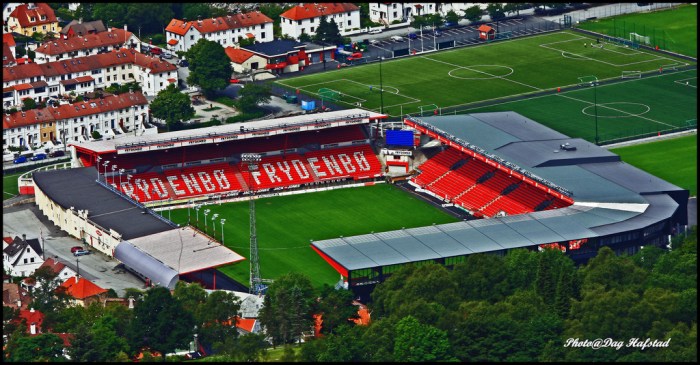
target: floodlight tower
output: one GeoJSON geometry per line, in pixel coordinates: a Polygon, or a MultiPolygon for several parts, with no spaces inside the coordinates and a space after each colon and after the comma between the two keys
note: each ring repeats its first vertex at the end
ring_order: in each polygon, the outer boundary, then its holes
{"type": "Polygon", "coordinates": [[[250,285],[249,290],[251,294],[259,294],[266,289],[263,285],[260,274],[258,250],[256,232],[255,207],[255,202],[254,198],[255,190],[250,179],[252,172],[258,170],[258,163],[261,162],[261,155],[252,153],[243,153],[241,157],[243,162],[247,164],[249,177],[248,188],[250,193],[249,197],[250,245],[250,285]]]}

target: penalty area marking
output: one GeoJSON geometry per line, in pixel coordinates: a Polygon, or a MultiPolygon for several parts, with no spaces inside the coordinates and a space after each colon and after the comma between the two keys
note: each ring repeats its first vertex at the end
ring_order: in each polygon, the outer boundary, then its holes
{"type": "Polygon", "coordinates": [[[503,78],[511,75],[515,72],[511,67],[500,65],[474,65],[470,66],[461,66],[451,70],[448,72],[448,76],[459,79],[470,80],[483,80],[499,78],[503,78]],[[509,73],[502,75],[496,75],[481,71],[472,69],[474,67],[496,67],[508,69],[509,73]],[[465,69],[471,71],[481,73],[486,75],[483,77],[463,77],[454,75],[451,73],[455,71],[465,69]]]}
{"type": "MultiPolygon", "coordinates": [[[[619,118],[638,117],[649,112],[651,108],[646,104],[627,102],[613,102],[611,103],[600,103],[596,105],[599,107],[601,107],[626,114],[627,115],[606,116],[602,115],[598,115],[599,118],[619,118]],[[620,105],[622,104],[633,105],[637,105],[642,106],[647,109],[642,112],[636,114],[630,113],[610,106],[613,105],[620,105]]],[[[595,116],[595,114],[589,113],[587,110],[595,107],[595,105],[590,105],[582,108],[582,114],[590,116],[595,116]]]]}

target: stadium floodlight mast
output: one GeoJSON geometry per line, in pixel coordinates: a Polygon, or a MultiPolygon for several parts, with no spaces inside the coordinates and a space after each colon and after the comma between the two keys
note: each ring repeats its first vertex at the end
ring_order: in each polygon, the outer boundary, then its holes
{"type": "Polygon", "coordinates": [[[212,211],[210,209],[206,209],[204,210],[205,228],[205,233],[208,233],[207,218],[208,214],[212,211]]]}
{"type": "Polygon", "coordinates": [[[104,168],[103,179],[106,185],[106,181],[107,167],[110,162],[111,161],[107,160],[103,163],[104,168]]]}
{"type": "Polygon", "coordinates": [[[224,244],[225,246],[224,235],[224,230],[223,226],[226,220],[222,218],[220,221],[221,225],[221,230],[222,244],[224,244]]]}
{"type": "Polygon", "coordinates": [[[218,213],[214,213],[212,216],[213,233],[212,235],[215,236],[215,222],[216,224],[215,220],[219,215],[218,213]]]}
{"type": "Polygon", "coordinates": [[[262,282],[260,274],[258,250],[256,231],[255,208],[255,201],[254,197],[255,193],[254,185],[250,179],[252,172],[258,169],[258,163],[261,162],[261,155],[253,153],[243,153],[241,156],[243,162],[247,164],[248,168],[248,188],[250,192],[249,198],[250,230],[250,283],[249,292],[252,294],[259,294],[266,289],[262,282]]]}
{"type": "Polygon", "coordinates": [[[122,189],[122,174],[125,173],[125,169],[119,169],[119,189],[120,193],[122,189]]]}
{"type": "MultiPolygon", "coordinates": [[[[127,174],[127,180],[129,184],[130,186],[131,184],[131,179],[134,177],[130,174],[127,174]]],[[[132,192],[132,196],[137,196],[133,193],[133,189],[132,192]]]]}
{"type": "Polygon", "coordinates": [[[201,204],[195,204],[194,206],[195,212],[196,210],[197,225],[199,228],[198,224],[199,226],[198,213],[199,211],[202,206],[201,204]]]}
{"type": "Polygon", "coordinates": [[[118,166],[115,164],[113,164],[112,167],[112,173],[113,171],[112,180],[112,184],[111,184],[116,190],[116,184],[114,184],[114,176],[116,169],[117,171],[118,166]]]}
{"type": "Polygon", "coordinates": [[[96,162],[98,174],[97,177],[97,181],[101,180],[100,179],[100,166],[101,156],[97,156],[96,158],[97,164],[96,162]]]}

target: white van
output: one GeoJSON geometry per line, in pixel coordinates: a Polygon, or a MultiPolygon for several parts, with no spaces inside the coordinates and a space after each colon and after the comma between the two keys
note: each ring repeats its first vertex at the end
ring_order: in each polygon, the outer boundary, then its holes
{"type": "Polygon", "coordinates": [[[403,39],[403,37],[402,36],[394,35],[395,36],[391,36],[390,38],[395,41],[402,41],[403,39]]]}

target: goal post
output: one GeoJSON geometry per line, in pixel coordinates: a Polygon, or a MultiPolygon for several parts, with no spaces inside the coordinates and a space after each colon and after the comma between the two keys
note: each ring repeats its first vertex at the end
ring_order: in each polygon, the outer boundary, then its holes
{"type": "Polygon", "coordinates": [[[651,44],[649,36],[645,36],[632,32],[630,33],[629,34],[629,40],[634,43],[649,45],[651,44]]]}
{"type": "Polygon", "coordinates": [[[642,72],[640,71],[622,71],[621,78],[624,79],[641,78],[642,74],[642,72]]]}
{"type": "Polygon", "coordinates": [[[420,116],[424,116],[424,112],[426,112],[430,115],[437,115],[436,111],[440,112],[440,108],[435,104],[429,104],[427,105],[419,106],[420,114],[420,116]]]}

